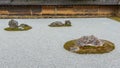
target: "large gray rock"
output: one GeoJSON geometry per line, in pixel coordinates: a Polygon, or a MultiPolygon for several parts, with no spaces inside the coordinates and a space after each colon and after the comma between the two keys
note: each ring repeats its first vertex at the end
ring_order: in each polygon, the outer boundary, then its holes
{"type": "Polygon", "coordinates": [[[81,46],[89,46],[87,45],[94,46],[102,46],[103,45],[103,41],[92,35],[90,36],[83,36],[80,38],[76,40],[76,45],[81,46]]]}
{"type": "Polygon", "coordinates": [[[52,23],[48,26],[63,26],[64,24],[60,21],[56,21],[52,23]]]}
{"type": "Polygon", "coordinates": [[[10,28],[17,28],[18,26],[18,22],[17,21],[12,19],[13,20],[10,20],[8,25],[9,25],[10,28]]]}

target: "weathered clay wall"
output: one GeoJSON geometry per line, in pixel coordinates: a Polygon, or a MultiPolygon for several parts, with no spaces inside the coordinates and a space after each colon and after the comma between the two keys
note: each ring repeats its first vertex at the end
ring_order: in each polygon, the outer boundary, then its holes
{"type": "Polygon", "coordinates": [[[114,15],[114,14],[116,7],[117,6],[55,6],[57,7],[53,6],[46,6],[48,7],[43,6],[42,10],[42,14],[51,14],[64,15],[92,15],[105,16],[109,16],[114,15]]]}
{"type": "MultiPolygon", "coordinates": [[[[79,15],[83,16],[81,15],[86,16],[110,16],[115,15],[116,12],[115,12],[118,8],[118,6],[0,6],[0,15],[79,15]]],[[[120,9],[119,7],[119,12],[117,12],[119,15],[120,17],[120,9]]]]}

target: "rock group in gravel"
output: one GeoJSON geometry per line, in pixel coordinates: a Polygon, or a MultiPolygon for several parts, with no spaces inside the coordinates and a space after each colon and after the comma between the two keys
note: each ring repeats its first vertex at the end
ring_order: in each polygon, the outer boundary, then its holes
{"type": "Polygon", "coordinates": [[[95,35],[92,35],[88,36],[83,36],[80,38],[76,40],[76,45],[81,46],[89,46],[87,45],[94,46],[102,46],[103,45],[103,41],[94,36],[95,35]]]}

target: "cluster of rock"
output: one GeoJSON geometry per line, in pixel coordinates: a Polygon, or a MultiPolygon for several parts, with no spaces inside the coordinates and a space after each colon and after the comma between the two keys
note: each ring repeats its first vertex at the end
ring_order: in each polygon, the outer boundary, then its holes
{"type": "Polygon", "coordinates": [[[105,43],[104,42],[93,35],[89,36],[83,36],[80,38],[76,40],[76,45],[79,46],[89,46],[87,45],[92,46],[101,46],[105,43]]]}
{"type": "Polygon", "coordinates": [[[60,21],[56,21],[51,23],[49,26],[71,26],[71,24],[70,20],[66,20],[65,23],[63,23],[60,21]]]}
{"type": "Polygon", "coordinates": [[[75,45],[72,47],[70,47],[70,51],[72,52],[76,52],[79,51],[81,46],[101,46],[105,43],[104,42],[93,35],[89,36],[82,36],[81,38],[77,39],[75,45]]]}
{"type": "Polygon", "coordinates": [[[15,28],[24,29],[25,26],[29,26],[26,24],[22,24],[18,25],[18,21],[11,19],[13,20],[10,20],[8,24],[9,26],[9,28],[15,28]]]}

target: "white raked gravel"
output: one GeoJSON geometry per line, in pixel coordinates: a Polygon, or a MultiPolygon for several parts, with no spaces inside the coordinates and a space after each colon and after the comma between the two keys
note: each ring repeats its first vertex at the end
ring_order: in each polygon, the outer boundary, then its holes
{"type": "Polygon", "coordinates": [[[18,23],[25,23],[32,26],[34,28],[28,31],[16,32],[11,32],[5,31],[2,29],[8,26],[8,21],[11,19],[0,19],[0,68],[120,68],[120,23],[119,23],[116,21],[106,18],[69,18],[65,19],[14,19],[20,22],[18,23]],[[70,40],[79,38],[85,35],[94,35],[99,38],[101,39],[105,39],[115,43],[116,49],[113,51],[109,53],[103,54],[89,54],[85,55],[81,54],[82,55],[69,52],[63,48],[63,46],[65,42],[70,40]],[[60,21],[64,22],[64,20],[71,20],[73,26],[71,27],[61,27],[63,28],[57,27],[59,28],[53,27],[55,28],[48,27],[49,24],[54,21],[60,21]]]}

